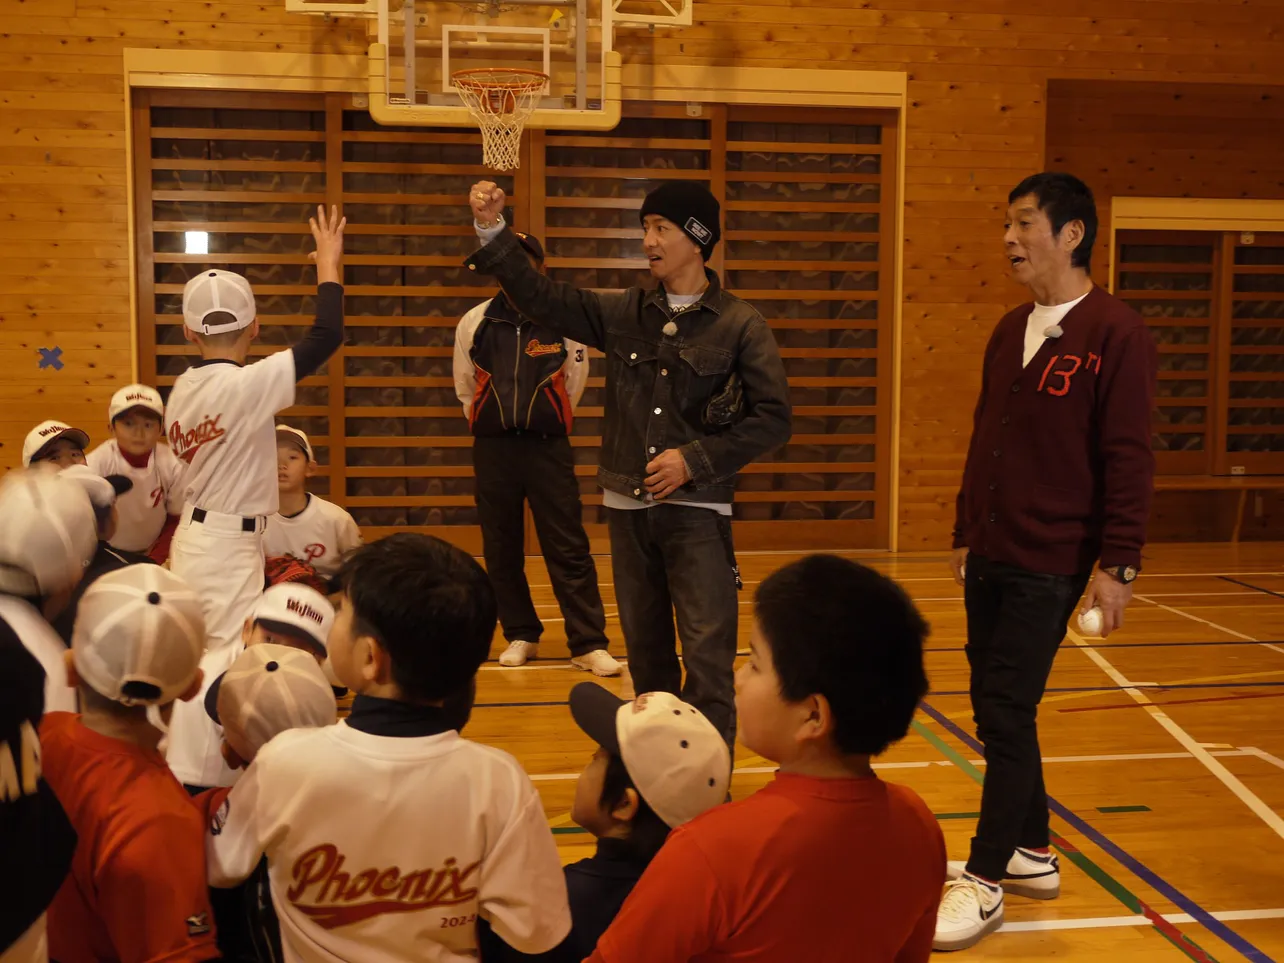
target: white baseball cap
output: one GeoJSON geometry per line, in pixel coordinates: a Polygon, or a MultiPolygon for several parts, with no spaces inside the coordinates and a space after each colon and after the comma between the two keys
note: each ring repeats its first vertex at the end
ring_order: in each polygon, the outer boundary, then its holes
{"type": "Polygon", "coordinates": [[[297,582],[281,582],[266,589],[250,613],[251,622],[263,625],[270,630],[283,632],[293,636],[301,636],[315,646],[323,656],[326,652],[328,639],[335,617],[334,608],[325,596],[310,586],[297,582]]]}
{"type": "Polygon", "coordinates": [[[160,418],[164,419],[164,403],[159,393],[155,388],[141,384],[131,384],[117,391],[113,396],[109,405],[109,426],[119,416],[132,408],[139,407],[155,413],[160,418]]]}
{"type": "Polygon", "coordinates": [[[94,509],[84,487],[47,464],[30,469],[11,471],[0,480],[0,591],[25,596],[45,596],[76,586],[83,577],[85,568],[96,552],[98,536],[94,509]]]}
{"type": "Polygon", "coordinates": [[[572,688],[568,704],[578,726],[601,746],[620,756],[637,790],[656,814],[671,828],[677,828],[724,801],[731,777],[731,756],[721,733],[695,708],[668,692],[651,692],[628,703],[601,686],[585,682],[572,688]]]}
{"type": "Polygon", "coordinates": [[[280,435],[284,434],[288,436],[285,440],[301,447],[309,462],[315,462],[315,456],[307,434],[300,429],[285,425],[277,425],[276,429],[278,445],[283,440],[280,435]]]}
{"type": "Polygon", "coordinates": [[[227,671],[213,682],[205,697],[206,711],[215,722],[223,727],[225,739],[241,759],[250,762],[264,745],[279,733],[291,729],[329,726],[337,722],[337,707],[334,692],[315,659],[306,652],[286,646],[264,643],[246,648],[227,671]]]}
{"type": "Polygon", "coordinates": [[[100,695],[126,705],[164,705],[181,695],[195,679],[206,642],[206,626],[200,597],[178,576],[156,564],[136,564],[109,572],[95,580],[79,601],[72,636],[73,662],[82,681],[100,695]]]}
{"type": "Polygon", "coordinates": [[[255,300],[250,284],[242,275],[220,270],[208,270],[189,280],[184,288],[182,305],[186,328],[202,334],[216,334],[240,330],[250,325],[256,318],[255,300]],[[215,312],[227,312],[236,319],[231,323],[207,325],[204,318],[215,312]]]}
{"type": "Polygon", "coordinates": [[[122,475],[101,476],[87,465],[76,464],[62,470],[62,476],[74,480],[83,487],[95,509],[106,509],[115,504],[118,496],[133,489],[132,479],[122,475]]]}
{"type": "Polygon", "coordinates": [[[22,454],[22,467],[29,467],[34,459],[40,454],[45,447],[60,438],[67,437],[76,443],[82,450],[88,447],[90,440],[86,432],[69,426],[62,422],[54,420],[48,420],[39,424],[29,432],[25,439],[22,454]]]}

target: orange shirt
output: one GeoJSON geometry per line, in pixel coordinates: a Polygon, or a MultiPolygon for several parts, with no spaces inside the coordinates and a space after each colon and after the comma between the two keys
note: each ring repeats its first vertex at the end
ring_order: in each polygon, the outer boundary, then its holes
{"type": "Polygon", "coordinates": [[[61,712],[46,714],[39,728],[44,776],[57,795],[79,837],[70,872],[48,910],[49,956],[61,963],[194,963],[218,957],[206,881],[203,822],[200,813],[159,755],[99,734],[81,724],[79,715],[61,712]]]}
{"type": "Polygon", "coordinates": [[[841,963],[926,961],[930,955],[937,909],[945,876],[945,847],[941,829],[923,801],[911,789],[874,779],[821,779],[778,773],[772,783],[746,800],[717,807],[671,834],[599,942],[589,963],[669,963],[731,961],[738,963],[841,963]]]}

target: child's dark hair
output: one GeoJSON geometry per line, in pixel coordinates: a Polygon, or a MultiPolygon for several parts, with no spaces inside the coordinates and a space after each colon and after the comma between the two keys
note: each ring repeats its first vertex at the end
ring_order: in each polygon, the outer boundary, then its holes
{"type": "Polygon", "coordinates": [[[877,755],[906,735],[916,707],[928,690],[922,647],[929,628],[910,599],[894,581],[856,562],[831,555],[813,555],[779,569],[761,583],[754,601],[755,616],[769,648],[783,699],[795,703],[815,693],[826,697],[834,717],[833,741],[842,753],[877,755]]]}
{"type": "Polygon", "coordinates": [[[398,533],[360,547],[346,557],[336,578],[353,610],[354,631],[374,637],[390,655],[392,678],[411,702],[437,702],[467,692],[480,665],[487,658],[497,619],[495,595],[485,572],[471,556],[439,538],[413,533],[398,533]]]}
{"type": "Polygon", "coordinates": [[[1026,178],[1009,193],[1009,204],[1026,195],[1034,195],[1039,210],[1048,216],[1054,237],[1058,237],[1066,224],[1076,220],[1081,221],[1084,228],[1083,238],[1072,254],[1072,266],[1086,270],[1090,269],[1092,252],[1098,231],[1098,216],[1094,198],[1090,188],[1080,179],[1067,173],[1055,172],[1043,172],[1026,178]]]}
{"type": "Polygon", "coordinates": [[[638,807],[630,826],[630,832],[625,842],[629,856],[636,862],[649,863],[663,846],[671,828],[656,814],[638,791],[620,756],[611,752],[604,777],[599,804],[602,809],[609,811],[614,809],[623,801],[626,789],[633,789],[638,796],[638,807]]]}

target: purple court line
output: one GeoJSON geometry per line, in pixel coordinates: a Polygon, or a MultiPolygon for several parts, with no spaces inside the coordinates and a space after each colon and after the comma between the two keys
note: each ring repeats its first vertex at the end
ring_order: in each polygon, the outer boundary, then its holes
{"type": "MultiPolygon", "coordinates": [[[[1256,963],[1274,963],[1273,959],[1224,923],[1218,920],[1202,907],[1112,841],[1055,798],[1048,795],[1049,809],[1140,879],[1242,955],[1256,963]]],[[[922,702],[919,707],[930,717],[979,755],[984,756],[983,746],[970,734],[926,702],[922,702]]]]}

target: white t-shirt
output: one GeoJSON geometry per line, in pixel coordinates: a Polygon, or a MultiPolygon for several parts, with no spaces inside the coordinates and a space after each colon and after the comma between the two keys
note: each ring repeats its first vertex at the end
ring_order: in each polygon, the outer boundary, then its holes
{"type": "Polygon", "coordinates": [[[44,713],[62,711],[79,712],[75,690],[69,686],[64,657],[68,647],[41,614],[25,600],[14,596],[0,594],[0,620],[4,621],[41,665],[45,672],[44,713]]]}
{"type": "Polygon", "coordinates": [[[124,551],[147,552],[160,534],[169,514],[182,514],[183,502],[180,486],[182,465],[167,445],[158,443],[144,468],[136,468],[127,461],[121,452],[117,440],[113,438],[94,449],[87,457],[88,466],[101,476],[122,475],[131,479],[134,487],[116,500],[119,519],[116,533],[109,544],[124,551]]]}
{"type": "Polygon", "coordinates": [[[1023,359],[1023,367],[1028,365],[1047,338],[1046,331],[1050,327],[1059,325],[1066,315],[1088,295],[1084,294],[1075,300],[1052,306],[1036,304],[1027,322],[1023,359]]]}
{"type": "Polygon", "coordinates": [[[261,750],[213,818],[207,841],[208,882],[215,886],[233,886],[247,877],[266,853],[274,907],[279,919],[285,959],[293,963],[421,961],[425,963],[476,963],[476,915],[486,918],[497,935],[520,953],[549,952],[569,934],[570,918],[563,872],[539,795],[517,762],[505,752],[460,738],[455,731],[420,737],[383,737],[349,727],[346,721],[323,729],[294,729],[279,734],[261,750]]]}
{"type": "Polygon", "coordinates": [[[329,578],[338,572],[343,554],[362,544],[361,533],[353,517],[341,507],[310,493],[308,503],[302,512],[289,517],[277,513],[268,518],[263,539],[265,557],[290,556],[310,563],[321,576],[329,578]]]}
{"type": "Polygon", "coordinates": [[[267,516],[277,512],[278,502],[275,413],[293,404],[295,395],[295,371],[293,351],[286,349],[244,367],[220,360],[193,366],[177,378],[167,404],[166,427],[172,452],[185,464],[181,481],[181,497],[186,504],[209,511],[242,516],[267,516]]]}

